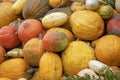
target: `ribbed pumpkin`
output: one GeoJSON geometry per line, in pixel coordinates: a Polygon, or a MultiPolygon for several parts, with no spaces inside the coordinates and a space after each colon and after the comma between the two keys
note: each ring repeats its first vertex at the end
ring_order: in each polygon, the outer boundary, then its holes
{"type": "Polygon", "coordinates": [[[110,66],[120,66],[120,57],[119,59],[120,53],[120,37],[113,35],[106,35],[102,37],[101,37],[96,44],[95,50],[96,58],[100,61],[110,66]]]}
{"type": "Polygon", "coordinates": [[[23,9],[22,14],[25,19],[32,18],[39,18],[50,9],[49,3],[48,0],[27,0],[26,4],[25,4],[23,9]]]}
{"type": "Polygon", "coordinates": [[[62,75],[62,65],[60,57],[55,53],[51,52],[48,52],[44,53],[40,60],[39,64],[39,68],[40,80],[60,80],[62,75]]]}
{"type": "Polygon", "coordinates": [[[88,68],[88,62],[91,60],[95,59],[94,49],[91,47],[86,43],[82,41],[74,41],[72,42],[71,42],[67,48],[66,47],[65,51],[62,52],[62,61],[63,65],[64,73],[67,72],[71,74],[72,74],[76,75],[79,71],[83,69],[88,68]]]}
{"type": "Polygon", "coordinates": [[[0,63],[2,63],[5,59],[5,55],[6,51],[0,44],[0,63]]]}
{"type": "Polygon", "coordinates": [[[107,19],[107,20],[111,18],[112,17],[114,13],[114,10],[111,6],[105,5],[101,6],[97,9],[97,11],[99,14],[103,19],[107,19]]]}
{"type": "Polygon", "coordinates": [[[79,10],[81,11],[75,11],[70,17],[70,24],[72,28],[73,33],[81,39],[84,40],[92,40],[96,39],[102,35],[104,30],[104,24],[103,20],[99,14],[95,12],[88,10],[81,10],[83,11],[79,10]]]}
{"type": "Polygon", "coordinates": [[[39,61],[44,51],[42,40],[38,38],[33,38],[26,43],[25,44],[23,48],[23,56],[26,61],[31,65],[34,66],[38,66],[39,65],[39,61]]]}
{"type": "Polygon", "coordinates": [[[26,73],[25,73],[28,68],[28,66],[25,61],[24,59],[18,58],[15,58],[7,60],[2,63],[1,62],[0,69],[0,77],[2,77],[9,78],[13,80],[17,80],[22,77],[25,77],[26,75],[26,73]]]}
{"type": "Polygon", "coordinates": [[[17,16],[13,13],[12,8],[11,8],[13,4],[9,2],[4,2],[0,3],[0,28],[9,24],[14,20],[17,19],[17,16]]]}

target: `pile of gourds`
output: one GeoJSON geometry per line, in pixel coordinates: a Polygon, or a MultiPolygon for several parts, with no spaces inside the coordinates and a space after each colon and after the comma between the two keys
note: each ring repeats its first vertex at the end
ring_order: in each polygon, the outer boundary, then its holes
{"type": "Polygon", "coordinates": [[[120,78],[120,38],[120,1],[118,0],[0,0],[0,58],[0,80],[119,80],[120,78]]]}

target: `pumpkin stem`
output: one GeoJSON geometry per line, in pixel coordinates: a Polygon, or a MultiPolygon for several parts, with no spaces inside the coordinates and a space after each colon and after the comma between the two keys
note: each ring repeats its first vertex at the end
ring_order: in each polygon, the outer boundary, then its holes
{"type": "Polygon", "coordinates": [[[43,37],[42,34],[39,34],[38,37],[40,39],[44,38],[43,37]]]}
{"type": "Polygon", "coordinates": [[[17,37],[18,36],[18,32],[15,32],[15,36],[17,37]]]}

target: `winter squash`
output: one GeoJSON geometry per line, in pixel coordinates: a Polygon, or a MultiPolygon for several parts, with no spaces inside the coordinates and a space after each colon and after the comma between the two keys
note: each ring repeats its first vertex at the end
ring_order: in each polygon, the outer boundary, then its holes
{"type": "Polygon", "coordinates": [[[17,17],[13,12],[12,8],[11,8],[13,4],[14,3],[7,2],[4,2],[0,3],[0,28],[7,25],[11,23],[12,21],[17,19],[17,17]],[[4,8],[3,9],[3,7],[4,7],[4,8]],[[6,16],[7,16],[7,17],[6,18],[6,16]]]}
{"type": "Polygon", "coordinates": [[[7,26],[5,26],[0,29],[0,46],[1,44],[4,48],[8,49],[11,49],[17,47],[20,43],[20,41],[17,35],[17,29],[9,25],[7,26]]]}
{"type": "Polygon", "coordinates": [[[67,47],[69,43],[69,39],[68,38],[63,32],[59,32],[58,30],[56,30],[48,32],[44,35],[43,40],[43,46],[46,51],[55,52],[59,52],[63,50],[67,47]]]}
{"type": "Polygon", "coordinates": [[[73,75],[75,75],[80,71],[86,68],[88,68],[88,64],[90,60],[94,60],[95,58],[94,49],[91,47],[86,43],[82,41],[75,41],[71,42],[67,48],[63,51],[61,57],[62,57],[63,69],[65,74],[67,72],[73,75]]]}
{"type": "Polygon", "coordinates": [[[13,80],[17,80],[22,77],[25,77],[26,75],[26,71],[28,68],[28,66],[24,59],[18,58],[15,58],[7,60],[2,63],[1,62],[0,69],[0,77],[2,77],[9,78],[13,80]]]}
{"type": "Polygon", "coordinates": [[[2,63],[5,59],[5,55],[6,51],[1,45],[0,48],[0,63],[2,63]]]}
{"type": "Polygon", "coordinates": [[[107,5],[102,5],[104,6],[100,6],[97,10],[97,11],[102,18],[107,20],[111,18],[113,16],[114,12],[114,10],[111,6],[107,5]]]}
{"type": "Polygon", "coordinates": [[[62,12],[53,12],[55,13],[51,13],[47,15],[44,17],[43,16],[42,23],[45,28],[47,28],[58,27],[66,23],[68,19],[68,18],[67,14],[66,14],[62,12]]]}
{"type": "Polygon", "coordinates": [[[22,10],[27,0],[18,0],[13,4],[12,8],[14,13],[17,14],[21,14],[22,12],[22,10]]]}
{"type": "Polygon", "coordinates": [[[60,57],[55,53],[51,52],[45,52],[41,58],[39,64],[39,70],[40,80],[60,80],[62,75],[62,65],[60,57]]]}
{"type": "Polygon", "coordinates": [[[43,32],[43,28],[41,22],[36,19],[27,19],[23,21],[20,25],[18,29],[18,36],[19,38],[22,42],[26,42],[32,38],[39,37],[37,36],[43,32]]]}
{"type": "Polygon", "coordinates": [[[37,19],[41,17],[42,15],[43,17],[43,14],[47,12],[50,8],[49,1],[47,0],[27,0],[23,8],[22,13],[22,14],[25,19],[32,18],[37,18],[37,19]]]}
{"type": "Polygon", "coordinates": [[[57,31],[62,32],[68,37],[70,43],[71,42],[75,39],[74,38],[72,32],[71,32],[68,30],[64,28],[56,27],[58,28],[52,28],[48,29],[46,33],[52,31],[59,30],[57,31]]]}
{"type": "Polygon", "coordinates": [[[84,40],[92,40],[96,39],[102,35],[104,31],[104,24],[103,20],[99,14],[95,12],[88,10],[81,10],[79,11],[75,11],[70,17],[70,24],[72,28],[73,33],[81,39],[84,40]]]}
{"type": "Polygon", "coordinates": [[[120,14],[119,14],[115,16],[110,19],[107,23],[107,29],[106,27],[107,30],[108,35],[109,34],[113,34],[119,36],[120,36],[120,14]]]}
{"type": "Polygon", "coordinates": [[[96,58],[100,61],[110,66],[120,66],[120,57],[119,59],[120,53],[120,38],[118,36],[112,35],[106,35],[102,37],[101,37],[97,43],[96,42],[95,52],[96,58]]]}
{"type": "Polygon", "coordinates": [[[85,9],[85,4],[84,4],[80,2],[73,2],[71,6],[72,13],[73,12],[79,10],[85,10],[86,8],[85,9]]]}
{"type": "Polygon", "coordinates": [[[26,43],[25,44],[23,48],[23,56],[24,58],[30,65],[34,66],[38,66],[39,65],[39,61],[41,57],[42,56],[44,51],[43,44],[42,40],[38,38],[33,38],[26,43]]]}

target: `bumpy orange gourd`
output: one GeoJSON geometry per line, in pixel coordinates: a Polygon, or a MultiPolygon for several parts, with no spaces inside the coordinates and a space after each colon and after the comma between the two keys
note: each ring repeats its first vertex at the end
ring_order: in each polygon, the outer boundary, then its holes
{"type": "Polygon", "coordinates": [[[40,80],[60,80],[62,75],[62,65],[60,57],[55,53],[49,52],[45,52],[47,53],[44,53],[40,60],[39,65],[39,70],[40,80]]]}
{"type": "Polygon", "coordinates": [[[0,63],[2,63],[5,59],[5,55],[6,51],[0,44],[0,63]]]}
{"type": "Polygon", "coordinates": [[[28,65],[26,63],[24,59],[18,58],[15,58],[7,60],[2,63],[1,62],[0,69],[0,77],[4,77],[9,78],[13,80],[17,80],[22,77],[25,77],[26,75],[26,70],[28,69],[28,65]]]}
{"type": "Polygon", "coordinates": [[[120,66],[120,57],[119,59],[120,53],[120,37],[113,35],[106,35],[102,37],[101,37],[96,44],[95,50],[96,58],[100,61],[110,66],[120,66]]]}

